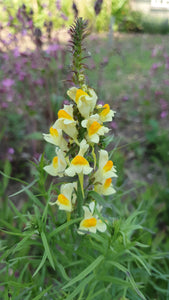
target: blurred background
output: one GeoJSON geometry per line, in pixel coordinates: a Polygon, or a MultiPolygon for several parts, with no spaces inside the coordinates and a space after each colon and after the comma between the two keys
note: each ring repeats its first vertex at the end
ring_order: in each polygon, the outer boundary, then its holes
{"type": "MultiPolygon", "coordinates": [[[[155,214],[159,216],[156,226],[165,237],[168,231],[169,183],[169,137],[168,118],[169,96],[169,25],[168,21],[169,13],[169,3],[165,0],[87,0],[83,1],[77,0],[2,0],[0,5],[0,139],[1,199],[15,192],[17,188],[15,181],[8,181],[3,179],[2,172],[9,176],[28,181],[34,176],[30,161],[37,163],[44,149],[48,160],[53,156],[53,149],[42,140],[42,132],[48,133],[49,128],[57,118],[57,112],[63,104],[68,102],[66,92],[69,86],[71,55],[68,51],[68,29],[76,17],[83,17],[89,21],[89,36],[86,40],[86,53],[90,56],[86,62],[88,66],[86,72],[89,86],[95,89],[101,103],[109,103],[116,114],[114,121],[110,124],[114,138],[111,146],[114,150],[113,159],[118,171],[117,191],[132,189],[132,193],[125,195],[125,201],[130,201],[130,205],[137,206],[143,198],[150,202],[155,214]]],[[[23,200],[18,196],[18,203],[23,200]]]]}

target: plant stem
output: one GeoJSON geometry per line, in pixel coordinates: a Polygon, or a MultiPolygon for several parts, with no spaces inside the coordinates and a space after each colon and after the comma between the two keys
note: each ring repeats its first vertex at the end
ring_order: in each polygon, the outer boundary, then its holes
{"type": "Polygon", "coordinates": [[[81,188],[83,199],[84,197],[84,188],[83,190],[84,176],[82,172],[78,174],[81,188]]]}

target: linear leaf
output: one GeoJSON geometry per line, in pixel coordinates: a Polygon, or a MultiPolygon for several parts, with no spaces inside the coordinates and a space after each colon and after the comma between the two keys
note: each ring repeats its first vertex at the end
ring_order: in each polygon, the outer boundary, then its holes
{"type": "Polygon", "coordinates": [[[66,300],[70,300],[75,299],[75,296],[79,294],[82,290],[83,289],[84,289],[87,284],[94,278],[94,274],[91,274],[81,282],[77,287],[78,288],[75,288],[73,292],[66,298],[66,300]]]}
{"type": "Polygon", "coordinates": [[[42,241],[46,252],[48,258],[50,263],[54,270],[55,270],[55,268],[53,260],[49,247],[46,237],[45,233],[42,231],[41,234],[42,241]]]}
{"type": "Polygon", "coordinates": [[[96,259],[85,269],[78,275],[69,282],[62,288],[65,289],[71,286],[78,281],[83,279],[85,277],[91,272],[103,261],[104,257],[105,256],[101,255],[96,259]]]}
{"type": "Polygon", "coordinates": [[[20,241],[20,242],[16,244],[16,246],[12,252],[12,253],[16,253],[15,252],[20,250],[24,245],[29,238],[30,240],[30,238],[33,234],[33,232],[32,232],[28,234],[20,241]]]}
{"type": "Polygon", "coordinates": [[[133,278],[131,274],[128,270],[128,269],[123,266],[120,264],[116,262],[110,261],[108,261],[109,266],[110,264],[116,267],[120,270],[126,274],[133,288],[140,297],[145,300],[145,298],[143,294],[141,293],[136,284],[136,283],[133,278]]]}
{"type": "Polygon", "coordinates": [[[33,300],[37,300],[42,299],[42,296],[48,292],[46,291],[49,291],[51,289],[52,285],[51,285],[48,287],[39,294],[39,295],[32,299],[33,300]]]}
{"type": "Polygon", "coordinates": [[[97,192],[93,191],[90,191],[89,193],[89,197],[90,196],[95,200],[102,203],[106,201],[105,200],[104,197],[100,196],[97,192]]]}
{"type": "Polygon", "coordinates": [[[30,183],[30,184],[25,187],[22,187],[22,189],[18,191],[11,195],[9,195],[9,197],[13,197],[19,194],[24,192],[34,185],[38,180],[39,179],[35,179],[35,180],[30,183]]]}
{"type": "Polygon", "coordinates": [[[27,223],[27,220],[25,216],[18,211],[16,207],[10,199],[9,202],[11,206],[15,213],[19,218],[20,219],[24,222],[22,223],[27,223]]]}
{"type": "Polygon", "coordinates": [[[49,238],[50,238],[57,234],[61,231],[65,229],[71,225],[80,221],[81,221],[82,218],[76,218],[78,219],[74,219],[67,222],[63,224],[58,227],[53,231],[49,234],[49,238]]]}
{"type": "Polygon", "coordinates": [[[44,254],[40,263],[38,267],[34,273],[32,277],[36,276],[36,275],[42,267],[44,264],[46,260],[47,256],[46,252],[44,252],[44,254]]]}

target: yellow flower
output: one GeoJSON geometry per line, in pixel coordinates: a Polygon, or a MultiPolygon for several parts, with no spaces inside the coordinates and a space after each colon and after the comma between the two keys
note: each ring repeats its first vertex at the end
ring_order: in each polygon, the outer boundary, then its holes
{"type": "Polygon", "coordinates": [[[95,183],[94,188],[94,189],[98,194],[103,195],[110,195],[115,193],[116,192],[112,185],[112,179],[110,178],[106,178],[108,179],[104,179],[100,182],[95,183]]]}
{"type": "Polygon", "coordinates": [[[109,132],[109,129],[106,127],[101,125],[100,123],[100,119],[98,114],[96,114],[91,116],[87,119],[82,121],[81,125],[83,126],[81,127],[87,128],[87,132],[88,132],[86,137],[89,142],[94,143],[99,143],[99,136],[103,135],[108,132],[109,132]]]}
{"type": "Polygon", "coordinates": [[[43,134],[44,139],[48,142],[60,147],[61,150],[63,151],[67,151],[68,149],[66,140],[63,138],[62,134],[62,130],[60,129],[55,128],[54,125],[50,127],[50,133],[48,134],[43,134]]]}
{"type": "Polygon", "coordinates": [[[74,192],[75,189],[77,189],[77,183],[76,182],[72,183],[68,183],[63,185],[61,185],[60,194],[59,194],[56,202],[52,204],[56,204],[58,205],[60,210],[64,210],[70,212],[73,210],[73,205],[75,204],[76,198],[76,194],[74,192]]]}
{"type": "Polygon", "coordinates": [[[78,109],[80,113],[84,118],[88,118],[89,116],[93,111],[96,105],[97,100],[97,96],[93,89],[91,89],[89,88],[87,93],[81,89],[75,88],[77,87],[71,87],[67,92],[68,96],[77,104],[78,109]]]}
{"type": "Polygon", "coordinates": [[[112,161],[110,160],[108,160],[108,152],[105,150],[100,150],[99,157],[99,168],[95,174],[95,182],[98,182],[105,178],[106,179],[112,177],[117,177],[116,170],[114,166],[112,161]]]}
{"type": "Polygon", "coordinates": [[[53,127],[56,128],[62,129],[66,134],[75,140],[77,139],[77,136],[78,132],[76,128],[76,122],[73,118],[73,105],[64,105],[64,108],[59,110],[58,115],[58,119],[55,123],[53,127]]]}
{"type": "Polygon", "coordinates": [[[80,149],[78,155],[75,156],[71,162],[69,167],[65,170],[66,175],[70,176],[71,177],[75,176],[75,174],[80,174],[82,173],[86,175],[90,173],[92,173],[91,172],[93,168],[90,167],[88,162],[84,157],[84,155],[87,150],[89,146],[86,142],[86,141],[84,138],[80,144],[80,149]]]}
{"type": "Polygon", "coordinates": [[[111,122],[113,117],[114,117],[115,111],[111,110],[110,111],[110,107],[109,104],[105,104],[104,106],[100,105],[97,106],[98,109],[102,108],[103,109],[99,114],[100,118],[102,122],[111,122]]]}
{"type": "Polygon", "coordinates": [[[44,167],[44,170],[49,174],[52,176],[56,176],[63,177],[64,172],[67,165],[64,155],[64,154],[61,149],[56,149],[56,154],[58,155],[54,157],[51,164],[47,166],[44,167]]]}
{"type": "MultiPolygon", "coordinates": [[[[83,206],[84,214],[84,219],[81,221],[78,232],[80,234],[84,234],[88,232],[95,233],[96,233],[96,230],[103,232],[105,231],[107,227],[105,223],[102,222],[96,214],[94,214],[95,206],[95,202],[93,201],[89,204],[89,208],[85,206],[83,206]]],[[[96,208],[99,212],[101,211],[101,207],[98,205],[97,204],[96,208]]]]}

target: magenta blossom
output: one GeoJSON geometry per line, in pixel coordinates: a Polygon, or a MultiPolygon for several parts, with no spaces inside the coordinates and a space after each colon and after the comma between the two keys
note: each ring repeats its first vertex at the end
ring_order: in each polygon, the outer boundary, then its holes
{"type": "Polygon", "coordinates": [[[167,111],[162,111],[160,115],[160,116],[162,119],[167,117],[168,113],[167,111]]]}
{"type": "Polygon", "coordinates": [[[46,49],[46,53],[49,54],[50,54],[59,50],[60,49],[60,45],[58,44],[54,44],[52,45],[48,45],[50,46],[46,49]]]}
{"type": "Polygon", "coordinates": [[[8,108],[8,103],[4,102],[2,102],[1,107],[2,108],[8,108]]]}
{"type": "Polygon", "coordinates": [[[117,129],[117,123],[114,121],[112,121],[110,125],[112,129],[117,129]]]}
{"type": "Polygon", "coordinates": [[[15,81],[14,80],[9,78],[5,78],[2,82],[2,86],[6,88],[11,88],[15,83],[15,81]]]}

